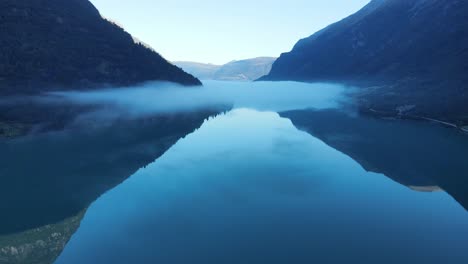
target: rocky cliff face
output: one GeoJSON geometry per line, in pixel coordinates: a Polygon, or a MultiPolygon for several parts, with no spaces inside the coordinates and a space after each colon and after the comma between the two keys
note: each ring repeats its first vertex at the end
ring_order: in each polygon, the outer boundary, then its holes
{"type": "Polygon", "coordinates": [[[103,84],[124,86],[146,81],[159,80],[175,82],[187,85],[200,85],[200,81],[171,64],[155,52],[141,44],[135,42],[131,35],[115,24],[102,18],[97,9],[87,0],[1,0],[0,5],[0,81],[0,94],[31,93],[52,89],[89,88],[103,84]]]}
{"type": "Polygon", "coordinates": [[[374,0],[355,14],[318,32],[313,35],[298,42],[291,52],[285,53],[274,63],[272,70],[264,79],[269,80],[334,81],[350,81],[385,87],[376,91],[366,91],[365,98],[371,107],[382,105],[386,108],[393,110],[404,105],[414,105],[413,109],[422,113],[463,117],[468,111],[463,105],[468,95],[468,21],[468,2],[459,0],[374,0]]]}

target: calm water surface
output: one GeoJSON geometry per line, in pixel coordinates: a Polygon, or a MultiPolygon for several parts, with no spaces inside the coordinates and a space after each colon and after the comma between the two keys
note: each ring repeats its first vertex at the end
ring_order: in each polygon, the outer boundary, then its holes
{"type": "Polygon", "coordinates": [[[83,93],[55,94],[73,103],[107,105],[103,110],[77,118],[74,129],[13,140],[0,140],[0,210],[6,214],[0,220],[0,263],[166,263],[236,263],[468,263],[468,163],[466,157],[468,137],[456,131],[426,123],[382,120],[358,116],[343,105],[343,87],[329,84],[207,82],[202,89],[180,90],[164,85],[157,90],[149,86],[140,89],[83,93]],[[88,127],[97,120],[104,125],[88,127]],[[218,109],[231,109],[221,113],[218,109]]]}
{"type": "Polygon", "coordinates": [[[205,122],[201,128],[178,142],[158,160],[139,171],[121,185],[99,198],[88,210],[78,230],[56,263],[306,263],[468,263],[468,215],[465,209],[445,192],[419,192],[398,183],[381,174],[366,172],[359,163],[307,133],[298,130],[291,121],[272,112],[260,112],[249,109],[237,109],[205,122]]]}

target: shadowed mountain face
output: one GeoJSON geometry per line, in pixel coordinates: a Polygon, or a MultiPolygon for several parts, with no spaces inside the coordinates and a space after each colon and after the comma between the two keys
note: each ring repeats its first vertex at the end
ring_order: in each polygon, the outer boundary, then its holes
{"type": "Polygon", "coordinates": [[[175,62],[175,64],[198,78],[210,80],[233,81],[253,81],[269,73],[271,69],[272,65],[276,58],[266,57],[260,57],[251,59],[235,61],[230,62],[224,65],[219,65],[207,64],[192,62],[175,62]]]}
{"type": "Polygon", "coordinates": [[[414,111],[448,119],[465,119],[468,114],[466,103],[468,92],[468,18],[468,2],[456,0],[374,0],[355,14],[316,33],[310,37],[300,40],[291,52],[285,53],[275,62],[271,71],[264,79],[269,80],[286,80],[315,81],[319,80],[348,81],[366,85],[383,85],[381,89],[364,91],[362,103],[367,102],[368,107],[381,108],[392,110],[403,105],[415,105],[414,111]]]}
{"type": "Polygon", "coordinates": [[[372,118],[352,117],[342,112],[327,110],[329,111],[295,111],[282,113],[281,115],[290,119],[296,127],[307,132],[323,141],[330,146],[349,156],[361,164],[366,170],[381,173],[394,180],[415,190],[426,191],[444,190],[452,196],[463,206],[468,210],[468,164],[466,160],[466,151],[468,144],[466,136],[454,130],[423,123],[416,123],[408,121],[390,121],[372,118]]]}
{"type": "Polygon", "coordinates": [[[157,53],[141,44],[137,44],[130,35],[117,25],[102,18],[97,9],[87,0],[3,0],[0,4],[0,76],[0,94],[35,93],[52,89],[91,88],[97,85],[111,85],[120,86],[155,80],[171,81],[187,85],[197,85],[201,84],[197,79],[168,62],[157,53]]]}
{"type": "Polygon", "coordinates": [[[119,184],[139,169],[155,160],[181,138],[197,129],[213,112],[207,111],[182,114],[166,115],[131,121],[117,121],[110,125],[102,126],[90,125],[85,129],[76,129],[9,140],[0,140],[0,211],[3,212],[0,221],[0,235],[16,233],[61,221],[77,214],[105,192],[119,184]]]}

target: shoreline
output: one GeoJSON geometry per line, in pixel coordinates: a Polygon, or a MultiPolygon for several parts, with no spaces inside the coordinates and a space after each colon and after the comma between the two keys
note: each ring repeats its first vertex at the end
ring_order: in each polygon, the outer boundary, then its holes
{"type": "Polygon", "coordinates": [[[366,115],[370,115],[379,118],[389,118],[405,120],[423,121],[438,124],[450,128],[458,130],[464,134],[468,135],[468,125],[462,125],[462,126],[446,121],[440,120],[433,118],[423,116],[407,114],[399,113],[398,114],[376,110],[371,108],[366,109],[360,109],[360,112],[366,115]]]}

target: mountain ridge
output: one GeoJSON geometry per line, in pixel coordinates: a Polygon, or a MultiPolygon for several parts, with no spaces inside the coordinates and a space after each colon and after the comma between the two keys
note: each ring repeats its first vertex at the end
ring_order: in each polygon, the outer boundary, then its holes
{"type": "Polygon", "coordinates": [[[112,86],[128,86],[143,82],[156,80],[176,82],[185,85],[202,85],[199,80],[171,64],[160,55],[142,44],[136,43],[131,35],[115,23],[103,18],[93,4],[87,0],[70,0],[65,2],[58,0],[37,0],[33,1],[19,0],[5,0],[0,3],[0,44],[3,48],[0,52],[0,94],[36,93],[49,90],[64,89],[91,89],[97,86],[107,85],[112,86]]]}
{"type": "Polygon", "coordinates": [[[186,61],[177,61],[172,63],[178,66],[201,79],[231,81],[253,81],[268,73],[271,69],[271,67],[276,58],[272,57],[257,57],[255,58],[240,60],[234,60],[223,65],[219,65],[186,61]]]}
{"type": "Polygon", "coordinates": [[[453,0],[442,1],[430,0],[373,0],[358,12],[299,41],[290,52],[283,53],[273,65],[271,72],[260,80],[328,81],[347,82],[363,87],[358,95],[359,104],[364,108],[372,108],[394,113],[399,106],[414,105],[411,112],[451,120],[468,120],[468,108],[465,102],[468,95],[468,88],[465,83],[468,82],[468,28],[468,2],[453,0]]]}

